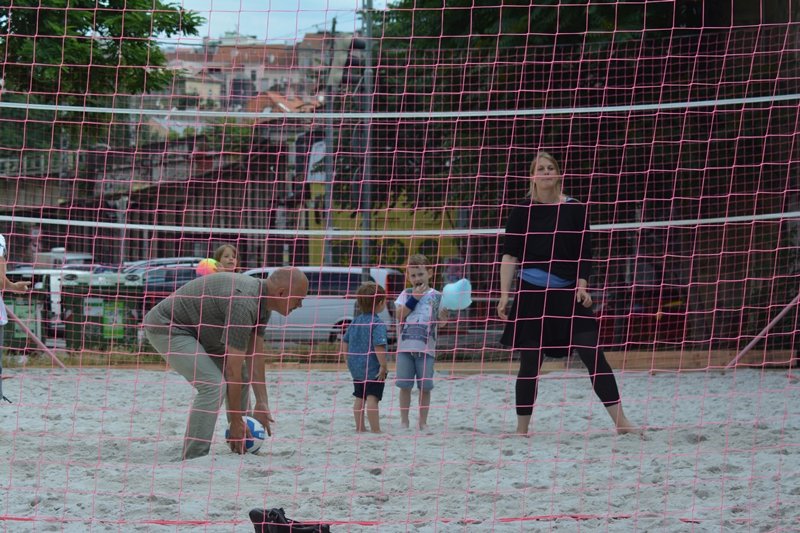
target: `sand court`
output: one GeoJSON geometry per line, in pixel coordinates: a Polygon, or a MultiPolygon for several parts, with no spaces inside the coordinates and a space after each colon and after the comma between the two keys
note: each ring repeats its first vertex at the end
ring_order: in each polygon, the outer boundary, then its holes
{"type": "Polygon", "coordinates": [[[396,388],[390,382],[381,405],[383,435],[353,434],[351,383],[347,371],[296,370],[270,373],[270,404],[276,419],[275,432],[257,455],[233,456],[224,443],[224,416],[220,417],[210,456],[181,463],[178,459],[192,388],[174,371],[18,368],[4,389],[15,404],[2,406],[0,418],[0,531],[253,531],[246,514],[253,507],[283,507],[291,518],[329,521],[336,531],[574,531],[578,529],[620,531],[790,530],[800,527],[800,387],[780,370],[697,371],[677,373],[618,373],[618,382],[630,418],[647,427],[647,439],[616,435],[581,368],[548,373],[541,384],[530,438],[514,436],[514,378],[505,373],[461,375],[437,374],[428,430],[421,432],[400,428],[396,388]]]}

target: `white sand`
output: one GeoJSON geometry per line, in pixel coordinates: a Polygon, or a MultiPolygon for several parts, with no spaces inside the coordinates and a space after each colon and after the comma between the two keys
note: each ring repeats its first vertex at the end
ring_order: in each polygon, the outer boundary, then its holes
{"type": "Polygon", "coordinates": [[[800,383],[790,383],[783,371],[700,372],[675,374],[617,374],[629,418],[652,428],[644,441],[634,436],[617,437],[582,372],[549,374],[541,387],[532,438],[499,438],[514,428],[513,376],[493,374],[452,379],[443,374],[433,395],[430,432],[420,433],[398,428],[396,387],[388,385],[382,408],[385,436],[356,436],[353,432],[351,386],[347,372],[288,372],[271,374],[271,406],[279,424],[259,455],[233,456],[224,445],[222,416],[210,457],[184,462],[177,461],[192,388],[173,372],[88,369],[67,370],[7,369],[15,378],[5,381],[5,392],[16,404],[0,406],[0,531],[185,531],[252,532],[246,512],[253,507],[284,507],[292,519],[323,519],[334,523],[332,531],[667,531],[797,531],[800,527],[800,383]]]}

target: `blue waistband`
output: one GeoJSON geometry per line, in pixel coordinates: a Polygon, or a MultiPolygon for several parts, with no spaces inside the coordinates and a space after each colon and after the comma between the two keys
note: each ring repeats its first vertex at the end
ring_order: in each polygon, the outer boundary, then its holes
{"type": "Polygon", "coordinates": [[[543,270],[536,268],[530,268],[528,269],[522,269],[520,276],[526,282],[540,287],[549,288],[561,288],[568,287],[575,284],[575,281],[566,280],[543,270]]]}

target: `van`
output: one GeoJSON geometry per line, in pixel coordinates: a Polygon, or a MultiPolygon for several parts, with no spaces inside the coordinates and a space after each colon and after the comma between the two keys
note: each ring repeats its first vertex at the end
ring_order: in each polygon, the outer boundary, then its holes
{"type": "MultiPolygon", "coordinates": [[[[310,266],[298,268],[308,277],[309,283],[308,295],[304,300],[301,308],[295,310],[287,318],[273,312],[266,330],[266,339],[270,341],[319,342],[340,342],[343,334],[352,321],[356,311],[355,293],[362,282],[363,269],[359,267],[331,267],[310,266]]],[[[387,291],[387,308],[380,315],[386,324],[391,343],[394,338],[394,300],[405,285],[405,275],[398,270],[383,268],[368,268],[370,279],[387,291]]],[[[281,267],[265,267],[244,271],[245,274],[264,280],[274,271],[281,267]]]]}

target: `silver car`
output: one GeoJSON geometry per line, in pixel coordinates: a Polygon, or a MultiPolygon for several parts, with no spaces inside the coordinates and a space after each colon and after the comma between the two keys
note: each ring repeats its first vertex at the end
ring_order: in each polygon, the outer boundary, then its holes
{"type": "MultiPolygon", "coordinates": [[[[362,282],[362,268],[358,267],[299,267],[309,279],[309,289],[308,294],[301,307],[285,317],[273,312],[267,327],[267,340],[277,342],[285,341],[302,342],[339,342],[356,313],[355,293],[362,282]]],[[[404,286],[405,278],[403,273],[397,270],[384,268],[369,268],[370,279],[387,290],[387,309],[380,314],[386,324],[391,344],[395,335],[393,301],[404,286]]],[[[245,274],[262,279],[266,278],[279,267],[265,267],[246,271],[245,274]]]]}

